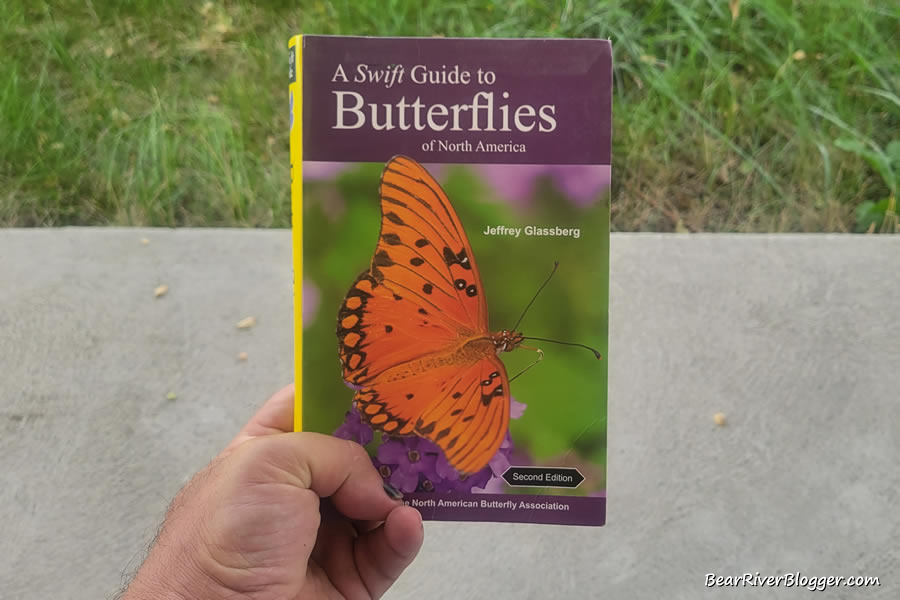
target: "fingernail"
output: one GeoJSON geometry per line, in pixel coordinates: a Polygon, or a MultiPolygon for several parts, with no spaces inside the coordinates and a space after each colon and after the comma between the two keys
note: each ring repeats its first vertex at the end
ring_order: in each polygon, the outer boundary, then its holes
{"type": "Polygon", "coordinates": [[[395,500],[402,500],[403,494],[397,489],[388,483],[389,482],[383,481],[383,488],[387,495],[391,498],[395,500]]]}

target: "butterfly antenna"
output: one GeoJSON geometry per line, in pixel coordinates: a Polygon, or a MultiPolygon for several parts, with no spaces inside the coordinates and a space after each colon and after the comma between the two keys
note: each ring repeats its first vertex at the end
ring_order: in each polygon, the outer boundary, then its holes
{"type": "Polygon", "coordinates": [[[519,318],[516,322],[512,329],[514,331],[518,331],[518,327],[527,312],[533,303],[544,288],[547,285],[559,266],[559,262],[554,260],[554,266],[551,272],[544,282],[539,288],[531,300],[527,305],[519,318]]]}
{"type": "Polygon", "coordinates": [[[520,345],[519,347],[524,349],[536,351],[538,355],[537,359],[530,364],[514,376],[509,379],[510,383],[516,379],[538,363],[543,359],[543,351],[538,348],[534,348],[520,345]]]}
{"type": "Polygon", "coordinates": [[[544,338],[536,337],[523,337],[523,339],[542,341],[563,345],[566,345],[580,347],[590,350],[595,356],[598,360],[602,359],[602,355],[599,351],[592,347],[583,344],[571,342],[567,342],[544,338]]]}

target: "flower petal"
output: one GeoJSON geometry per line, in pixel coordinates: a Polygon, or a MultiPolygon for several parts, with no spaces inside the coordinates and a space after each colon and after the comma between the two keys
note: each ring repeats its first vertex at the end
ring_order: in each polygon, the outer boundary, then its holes
{"type": "Polygon", "coordinates": [[[347,412],[344,423],[335,430],[333,434],[336,437],[354,441],[364,446],[370,443],[374,437],[372,429],[365,423],[361,419],[359,414],[354,408],[347,412]]]}
{"type": "Polygon", "coordinates": [[[402,492],[407,493],[414,492],[418,486],[419,480],[419,473],[406,469],[399,468],[393,471],[389,479],[390,484],[402,492]]]}
{"type": "Polygon", "coordinates": [[[408,448],[401,441],[395,440],[389,440],[384,442],[378,447],[377,454],[377,458],[382,462],[387,464],[402,465],[408,466],[410,464],[408,452],[408,448]]]}
{"type": "Polygon", "coordinates": [[[484,493],[504,493],[506,486],[506,482],[501,478],[497,477],[493,477],[484,485],[483,489],[484,493]]]}
{"type": "Polygon", "coordinates": [[[338,162],[304,161],[302,167],[302,176],[305,181],[320,180],[334,180],[343,170],[347,169],[350,165],[346,163],[338,162]]]}
{"type": "Polygon", "coordinates": [[[514,398],[510,397],[511,406],[510,411],[510,419],[518,419],[522,417],[528,405],[517,401],[514,398]]]}
{"type": "Polygon", "coordinates": [[[435,473],[440,481],[458,481],[460,477],[458,472],[450,464],[443,453],[440,453],[436,460],[435,473]]]}
{"type": "Polygon", "coordinates": [[[486,164],[478,166],[478,170],[494,189],[500,197],[514,204],[521,205],[525,204],[532,196],[537,178],[546,172],[546,167],[542,165],[512,165],[486,164]]]}
{"type": "Polygon", "coordinates": [[[592,165],[554,165],[549,168],[550,174],[558,188],[578,206],[586,206],[594,202],[601,191],[609,187],[610,183],[610,170],[608,166],[592,165]]]}
{"type": "Polygon", "coordinates": [[[510,462],[506,455],[499,453],[494,456],[489,463],[490,470],[494,476],[501,477],[506,470],[510,467],[510,462]]]}
{"type": "Polygon", "coordinates": [[[314,282],[304,279],[302,287],[302,320],[304,328],[310,325],[314,322],[319,307],[321,294],[318,288],[314,282]]]}

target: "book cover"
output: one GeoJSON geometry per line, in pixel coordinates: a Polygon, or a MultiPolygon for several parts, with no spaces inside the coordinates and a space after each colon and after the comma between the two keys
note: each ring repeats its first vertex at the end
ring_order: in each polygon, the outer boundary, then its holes
{"type": "Polygon", "coordinates": [[[607,40],[396,38],[297,36],[290,40],[290,140],[295,298],[296,430],[325,432],[365,445],[378,471],[425,519],[604,525],[606,509],[609,224],[612,80],[612,48],[607,40]]]}

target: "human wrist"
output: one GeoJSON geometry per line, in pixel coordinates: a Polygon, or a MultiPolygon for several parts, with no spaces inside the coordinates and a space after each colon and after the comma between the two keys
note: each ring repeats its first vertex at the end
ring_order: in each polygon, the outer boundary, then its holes
{"type": "Polygon", "coordinates": [[[232,597],[234,592],[226,589],[202,568],[198,565],[173,555],[160,557],[159,548],[154,548],[129,585],[122,600],[196,600],[201,598],[205,600],[217,600],[232,597]]]}
{"type": "Polygon", "coordinates": [[[216,600],[230,596],[230,591],[223,588],[203,565],[207,553],[205,546],[196,528],[192,527],[181,529],[182,523],[174,525],[168,521],[173,520],[171,514],[159,536],[152,546],[146,559],[127,588],[122,600],[196,600],[202,598],[206,600],[216,600]],[[183,531],[184,535],[178,535],[178,531],[183,531]]]}
{"type": "Polygon", "coordinates": [[[191,563],[183,552],[173,552],[157,543],[130,583],[122,600],[195,600],[199,598],[214,600],[224,596],[207,574],[196,565],[191,563]]]}

